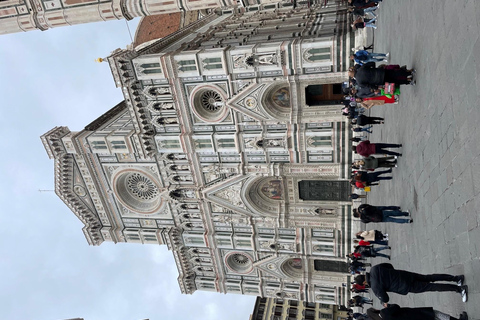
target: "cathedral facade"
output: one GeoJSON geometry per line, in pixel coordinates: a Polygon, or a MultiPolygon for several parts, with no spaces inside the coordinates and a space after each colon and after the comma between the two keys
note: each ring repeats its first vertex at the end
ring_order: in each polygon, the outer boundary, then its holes
{"type": "Polygon", "coordinates": [[[83,232],[90,245],[99,245],[104,241],[167,245],[172,252],[179,271],[178,282],[183,293],[190,294],[198,290],[300,300],[330,304],[344,304],[350,295],[343,286],[349,279],[345,255],[351,247],[351,208],[349,179],[351,158],[350,131],[341,114],[342,83],[347,80],[348,56],[354,44],[354,34],[349,30],[346,9],[340,5],[293,7],[289,4],[260,4],[241,10],[231,9],[209,14],[162,39],[123,50],[117,49],[107,58],[116,86],[122,90],[126,99],[78,132],[72,132],[66,127],[57,127],[44,134],[41,138],[49,156],[55,160],[55,189],[57,194],[84,224],[83,232]]]}

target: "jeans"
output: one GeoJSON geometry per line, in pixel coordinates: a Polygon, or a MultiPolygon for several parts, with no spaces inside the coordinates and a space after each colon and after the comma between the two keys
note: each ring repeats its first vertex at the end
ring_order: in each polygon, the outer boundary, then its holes
{"type": "Polygon", "coordinates": [[[450,281],[454,282],[458,281],[458,277],[452,275],[446,274],[433,274],[425,275],[413,273],[414,277],[414,281],[409,291],[413,293],[419,293],[429,291],[449,291],[460,292],[460,287],[456,285],[450,284],[437,284],[431,282],[442,281],[450,281]]]}
{"type": "Polygon", "coordinates": [[[376,182],[382,180],[390,180],[393,178],[391,177],[380,177],[380,175],[388,173],[391,173],[392,171],[390,168],[389,170],[377,172],[369,173],[367,175],[367,182],[369,183],[376,182]]]}
{"type": "Polygon", "coordinates": [[[365,27],[369,27],[376,28],[375,21],[376,21],[376,17],[375,17],[371,19],[364,19],[364,23],[365,27]]]}
{"type": "Polygon", "coordinates": [[[403,146],[400,144],[395,144],[379,143],[375,143],[375,153],[378,154],[396,155],[397,156],[402,155],[399,153],[387,150],[383,150],[386,148],[399,148],[403,146]]]}
{"type": "Polygon", "coordinates": [[[406,216],[410,215],[406,212],[403,212],[397,209],[386,209],[388,210],[382,209],[383,218],[383,222],[405,223],[409,223],[411,219],[403,219],[395,218],[393,217],[400,216],[406,216]]]}
{"type": "Polygon", "coordinates": [[[368,241],[372,244],[387,245],[388,245],[388,241],[384,240],[376,240],[374,241],[368,241]]]}
{"type": "Polygon", "coordinates": [[[389,248],[388,246],[384,246],[382,247],[372,248],[373,252],[376,253],[383,250],[389,249],[389,248]]]}

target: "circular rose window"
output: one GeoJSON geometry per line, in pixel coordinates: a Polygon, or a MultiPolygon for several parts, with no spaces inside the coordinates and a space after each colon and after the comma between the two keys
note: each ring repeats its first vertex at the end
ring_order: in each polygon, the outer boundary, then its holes
{"type": "Polygon", "coordinates": [[[162,203],[160,196],[160,188],[159,186],[153,177],[145,173],[138,171],[126,171],[118,174],[114,179],[114,188],[120,202],[133,211],[140,213],[147,214],[153,213],[158,210],[162,203]]]}
{"type": "Polygon", "coordinates": [[[247,254],[241,253],[231,253],[231,254],[227,256],[226,263],[227,261],[227,266],[232,270],[238,273],[250,273],[253,267],[253,263],[251,259],[247,254]]]}
{"type": "Polygon", "coordinates": [[[225,101],[224,97],[219,93],[221,92],[209,87],[200,89],[192,94],[194,99],[192,100],[193,106],[193,110],[196,115],[204,121],[209,122],[214,122],[221,121],[225,117],[227,113],[227,109],[225,105],[225,101]]]}

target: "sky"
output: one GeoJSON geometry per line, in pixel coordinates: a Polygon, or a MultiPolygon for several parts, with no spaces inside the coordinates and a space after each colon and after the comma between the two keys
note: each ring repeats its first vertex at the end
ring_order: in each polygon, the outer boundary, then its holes
{"type": "MultiPolygon", "coordinates": [[[[0,183],[0,284],[0,320],[53,320],[80,317],[86,320],[139,320],[143,319],[248,320],[254,305],[255,297],[197,291],[192,295],[181,295],[177,280],[178,274],[172,253],[165,246],[104,243],[98,247],[89,246],[81,229],[83,225],[54,193],[54,161],[49,159],[40,139],[41,135],[56,126],[67,126],[73,131],[80,131],[86,125],[124,99],[121,90],[116,88],[107,63],[94,63],[95,58],[108,56],[115,48],[125,48],[131,41],[125,21],[112,21],[0,36],[0,132],[3,155],[0,159],[4,175],[0,183]]],[[[139,20],[128,21],[133,36],[139,20]]]]}

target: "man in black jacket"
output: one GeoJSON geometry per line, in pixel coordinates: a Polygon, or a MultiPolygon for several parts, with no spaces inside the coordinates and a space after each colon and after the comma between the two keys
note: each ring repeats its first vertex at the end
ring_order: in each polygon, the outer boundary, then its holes
{"type": "Polygon", "coordinates": [[[424,275],[402,270],[396,270],[390,263],[384,263],[373,266],[368,274],[366,272],[366,281],[370,286],[375,295],[379,298],[382,304],[386,305],[389,300],[388,292],[394,292],[403,295],[410,293],[420,293],[430,291],[453,291],[461,294],[463,303],[467,301],[467,295],[468,287],[463,285],[464,279],[464,275],[455,276],[447,274],[434,274],[424,275]],[[457,282],[457,285],[440,283],[433,283],[438,281],[448,281],[457,282]]]}
{"type": "Polygon", "coordinates": [[[395,217],[402,216],[408,217],[410,212],[406,211],[400,211],[401,208],[397,206],[375,206],[367,204],[362,204],[357,209],[353,209],[353,217],[360,218],[363,223],[378,222],[386,222],[407,223],[411,223],[414,221],[411,219],[407,219],[397,218],[395,217]]]}

